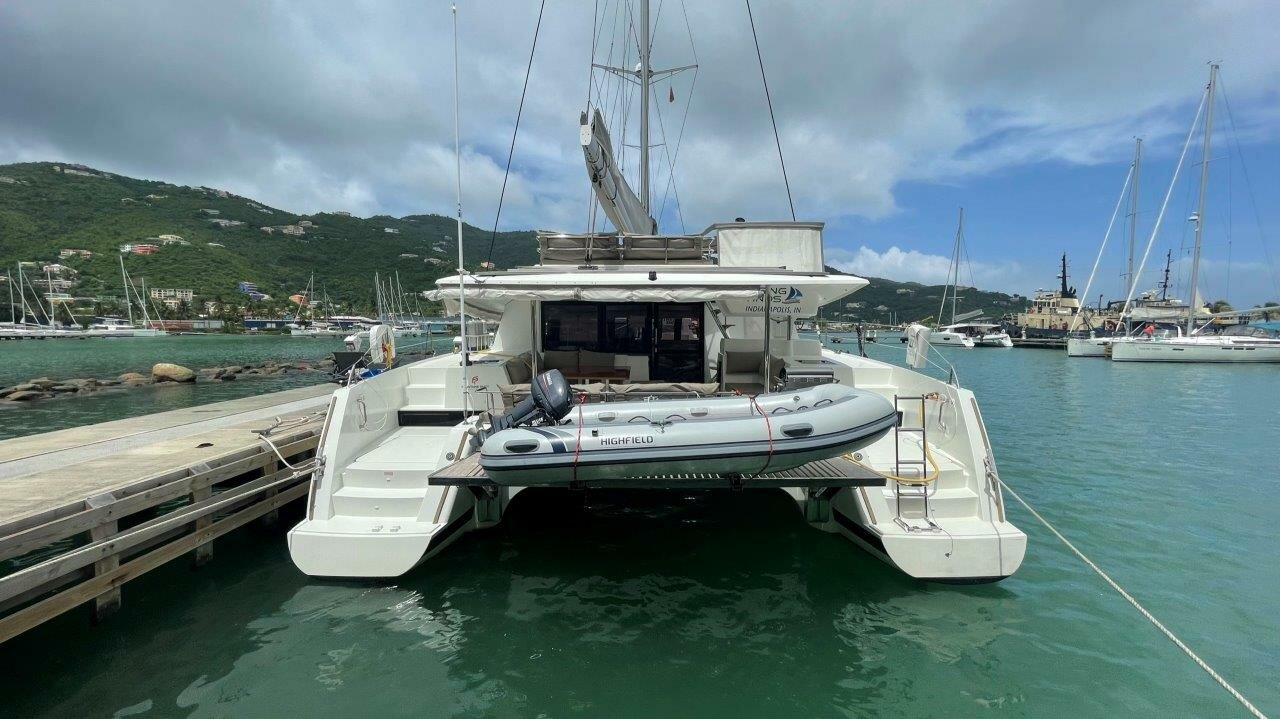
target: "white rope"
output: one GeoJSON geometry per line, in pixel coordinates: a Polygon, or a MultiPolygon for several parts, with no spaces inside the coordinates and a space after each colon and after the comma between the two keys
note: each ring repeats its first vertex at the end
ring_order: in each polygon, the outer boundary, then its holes
{"type": "Polygon", "coordinates": [[[267,444],[284,466],[293,471],[299,471],[300,467],[292,464],[287,461],[276,444],[268,437],[270,433],[283,429],[290,429],[301,426],[325,415],[328,410],[319,410],[310,414],[288,419],[276,417],[272,426],[257,433],[260,439],[267,444]]]}
{"type": "Polygon", "coordinates": [[[1243,706],[1247,712],[1258,719],[1268,719],[1265,715],[1212,667],[1189,647],[1104,571],[1073,544],[1011,488],[1007,484],[1000,482],[1003,487],[1013,497],[1080,559],[1129,603],[1144,617],[1243,706]]]}

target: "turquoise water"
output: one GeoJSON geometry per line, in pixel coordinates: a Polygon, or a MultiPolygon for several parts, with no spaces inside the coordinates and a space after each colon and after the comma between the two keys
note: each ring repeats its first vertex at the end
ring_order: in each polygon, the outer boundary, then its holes
{"type": "MultiPolygon", "coordinates": [[[[233,335],[170,336],[153,338],[94,338],[86,339],[0,342],[0,388],[46,375],[56,379],[85,378],[111,378],[130,371],[147,373],[156,362],[171,362],[194,368],[266,362],[316,361],[343,347],[340,339],[245,334],[233,335]]],[[[283,390],[325,381],[324,376],[312,373],[290,373],[273,377],[244,377],[232,382],[215,382],[179,385],[173,384],[104,390],[92,394],[27,403],[0,403],[0,439],[283,390]]],[[[426,339],[404,339],[403,346],[422,342],[426,339]]],[[[440,336],[437,342],[449,342],[451,338],[440,336]]]]}
{"type": "MultiPolygon", "coordinates": [[[[550,491],[520,495],[499,528],[469,534],[436,559],[394,582],[324,582],[303,577],[289,563],[282,534],[247,531],[217,542],[215,561],[195,573],[179,562],[125,586],[123,612],[94,630],[75,612],[0,647],[0,692],[7,716],[380,717],[655,717],[984,717],[1243,716],[1235,702],[1010,500],[1009,515],[1031,536],[1026,562],[1015,576],[994,586],[956,587],[921,584],[903,577],[841,538],[809,529],[782,493],[580,494],[550,491]]],[[[1280,368],[1122,365],[1043,350],[945,349],[963,383],[977,391],[1004,478],[1269,714],[1280,714],[1280,564],[1277,553],[1280,368]]],[[[902,348],[885,343],[869,353],[898,359],[902,348]]]]}

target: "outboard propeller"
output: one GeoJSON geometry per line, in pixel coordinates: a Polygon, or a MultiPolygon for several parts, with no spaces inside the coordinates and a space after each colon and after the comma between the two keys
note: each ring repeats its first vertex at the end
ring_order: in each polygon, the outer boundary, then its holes
{"type": "Polygon", "coordinates": [[[572,408],[572,392],[569,384],[561,372],[555,368],[538,375],[530,385],[530,396],[519,402],[509,411],[493,418],[489,428],[480,432],[477,438],[480,442],[496,432],[543,420],[554,424],[567,415],[572,408]]]}

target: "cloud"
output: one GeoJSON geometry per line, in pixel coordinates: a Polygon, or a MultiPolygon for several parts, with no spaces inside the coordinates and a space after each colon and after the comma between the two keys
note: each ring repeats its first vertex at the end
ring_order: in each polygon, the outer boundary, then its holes
{"type": "MultiPolygon", "coordinates": [[[[945,284],[949,281],[951,262],[949,257],[923,253],[913,250],[904,250],[895,246],[881,252],[861,245],[856,251],[840,250],[827,250],[826,262],[837,269],[856,275],[885,278],[931,285],[945,284]]],[[[1023,285],[1024,269],[1018,262],[989,263],[985,262],[962,263],[958,284],[1028,295],[1031,288],[1023,285]]]]}
{"type": "MultiPolygon", "coordinates": [[[[232,0],[218,3],[67,3],[14,0],[0,6],[0,161],[40,159],[78,161],[117,172],[190,184],[215,185],[299,212],[333,209],[392,214],[453,211],[452,37],[448,2],[232,0]]],[[[1274,87],[1280,85],[1280,43],[1274,43],[1275,6],[1264,0],[1103,2],[997,0],[989,3],[813,2],[760,3],[755,15],[798,216],[882,220],[900,211],[896,191],[904,181],[951,182],[1039,161],[1084,164],[1124,160],[1131,135],[1144,134],[1153,157],[1175,153],[1205,77],[1203,58],[1225,59],[1225,79],[1244,136],[1275,139],[1274,87]]],[[[697,63],[697,70],[661,82],[654,98],[663,117],[654,137],[655,204],[665,205],[664,227],[694,230],[724,218],[790,216],[747,20],[739,1],[689,3],[669,2],[657,16],[654,50],[659,67],[697,63]],[[666,179],[674,163],[677,181],[671,193],[666,179]]],[[[550,3],[546,9],[503,211],[502,227],[583,227],[588,197],[576,124],[587,95],[592,16],[590,3],[550,3]]],[[[492,224],[538,6],[514,0],[473,0],[460,7],[464,204],[467,218],[482,227],[492,224]]],[[[622,3],[603,0],[595,60],[630,66],[636,60],[622,3]]],[[[592,99],[613,121],[615,141],[635,145],[637,105],[597,72],[592,99]]],[[[619,148],[634,173],[637,152],[619,148]]]]}

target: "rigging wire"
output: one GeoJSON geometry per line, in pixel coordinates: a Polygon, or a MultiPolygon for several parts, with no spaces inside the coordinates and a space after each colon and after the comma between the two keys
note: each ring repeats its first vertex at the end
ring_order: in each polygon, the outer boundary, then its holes
{"type": "Polygon", "coordinates": [[[1229,101],[1219,74],[1218,83],[1218,88],[1222,97],[1231,130],[1231,139],[1235,143],[1236,152],[1240,159],[1242,174],[1255,218],[1264,255],[1271,273],[1272,284],[1278,295],[1277,299],[1280,300],[1280,276],[1270,253],[1265,232],[1252,185],[1239,141],[1238,133],[1229,101]]]}
{"type": "MultiPolygon", "coordinates": [[[[676,208],[682,234],[687,232],[678,195],[678,193],[674,180],[674,162],[667,141],[661,109],[661,103],[657,101],[656,91],[651,86],[650,90],[653,95],[654,106],[658,118],[663,150],[668,166],[668,186],[675,194],[676,208]]],[[[664,207],[665,205],[665,192],[664,194],[664,207]]],[[[658,218],[662,217],[660,212],[658,218]]]]}
{"type": "Polygon", "coordinates": [[[757,33],[751,8],[750,0],[744,0],[747,9],[762,78],[762,82],[768,107],[776,145],[793,223],[796,219],[794,204],[788,178],[772,103],[757,33]]]}
{"type": "MultiPolygon", "coordinates": [[[[672,169],[678,161],[684,133],[697,82],[699,70],[699,64],[690,24],[689,22],[685,0],[681,0],[682,10],[690,45],[690,48],[694,66],[692,79],[687,96],[674,151],[671,158],[672,169]]],[[[664,193],[658,217],[664,214],[669,189],[674,191],[674,173],[669,179],[668,186],[664,193]]],[[[676,201],[679,208],[678,193],[677,194],[676,201]]]]}
{"type": "Polygon", "coordinates": [[[511,142],[496,212],[488,255],[488,262],[492,264],[494,247],[496,243],[497,230],[511,167],[530,76],[540,30],[546,0],[542,0],[540,6],[525,75],[511,142]]]}

